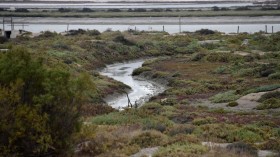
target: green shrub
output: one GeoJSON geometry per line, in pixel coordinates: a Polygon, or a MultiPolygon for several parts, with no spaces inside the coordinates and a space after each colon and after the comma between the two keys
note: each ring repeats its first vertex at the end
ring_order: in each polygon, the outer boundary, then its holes
{"type": "Polygon", "coordinates": [[[227,63],[231,61],[234,61],[241,60],[241,57],[240,56],[228,53],[211,53],[206,56],[206,60],[210,62],[223,62],[227,63]]]}
{"type": "Polygon", "coordinates": [[[224,66],[221,66],[219,67],[214,70],[214,73],[219,74],[226,74],[227,72],[228,67],[224,66]]]}
{"type": "Polygon", "coordinates": [[[280,84],[274,84],[270,85],[267,85],[259,87],[258,87],[251,89],[250,89],[246,91],[245,92],[244,94],[254,93],[263,92],[270,91],[280,88],[280,84]]]}
{"type": "Polygon", "coordinates": [[[194,33],[197,33],[201,35],[209,35],[217,33],[216,32],[212,30],[206,29],[200,29],[202,30],[198,30],[194,33]]]}
{"type": "Polygon", "coordinates": [[[280,72],[276,72],[276,73],[271,74],[267,77],[270,79],[276,79],[274,80],[279,79],[280,79],[280,72]]]}
{"type": "Polygon", "coordinates": [[[161,104],[154,102],[151,102],[147,103],[142,106],[141,106],[140,110],[144,110],[144,111],[149,113],[152,114],[156,114],[160,113],[163,106],[161,104]]]}
{"type": "Polygon", "coordinates": [[[156,130],[162,132],[164,132],[166,130],[167,126],[164,124],[158,123],[148,122],[143,126],[143,130],[156,130]]]}
{"type": "Polygon", "coordinates": [[[169,139],[168,143],[164,146],[167,146],[173,144],[183,144],[190,143],[197,144],[201,143],[200,139],[195,135],[193,134],[189,134],[180,133],[176,134],[170,138],[169,139]]]}
{"type": "Polygon", "coordinates": [[[226,105],[229,107],[235,107],[239,105],[237,102],[231,102],[226,105]]]}
{"type": "Polygon", "coordinates": [[[161,105],[168,106],[173,106],[178,103],[178,100],[175,98],[167,98],[161,101],[161,105]]]}
{"type": "Polygon", "coordinates": [[[271,99],[268,99],[264,101],[262,101],[264,102],[260,104],[255,108],[258,110],[271,109],[280,108],[280,99],[273,98],[269,98],[271,99]]]}
{"type": "Polygon", "coordinates": [[[208,117],[204,118],[197,118],[192,121],[192,124],[196,125],[200,126],[198,125],[210,124],[215,122],[216,120],[216,119],[211,117],[208,117]]]}
{"type": "Polygon", "coordinates": [[[167,137],[163,134],[159,132],[155,131],[146,131],[144,132],[139,135],[135,137],[131,140],[130,144],[136,144],[140,146],[142,148],[153,147],[163,145],[167,142],[167,137]]]}
{"type": "Polygon", "coordinates": [[[98,125],[118,125],[127,124],[131,124],[139,122],[140,117],[139,117],[136,115],[125,114],[121,112],[113,112],[111,113],[94,117],[92,120],[92,123],[98,125]]]}
{"type": "Polygon", "coordinates": [[[78,131],[80,123],[79,109],[85,101],[86,92],[89,92],[88,88],[93,88],[93,84],[89,75],[85,74],[73,79],[68,72],[62,70],[46,69],[42,63],[42,60],[35,60],[31,54],[25,49],[21,47],[12,50],[0,56],[0,133],[0,156],[43,156],[52,153],[65,153],[71,146],[72,142],[72,135],[78,131]],[[5,152],[8,154],[1,154],[5,152]]]}
{"type": "Polygon", "coordinates": [[[201,48],[200,43],[199,45],[197,41],[192,41],[187,47],[187,51],[186,49],[187,53],[191,54],[199,51],[201,48]]]}
{"type": "Polygon", "coordinates": [[[258,101],[259,102],[263,102],[268,99],[273,98],[280,99],[280,91],[276,91],[274,92],[270,92],[266,93],[263,95],[261,97],[258,101]]]}
{"type": "Polygon", "coordinates": [[[197,53],[194,53],[191,57],[191,61],[199,61],[205,57],[207,55],[204,53],[199,53],[201,52],[197,53]]]}
{"type": "Polygon", "coordinates": [[[89,30],[86,32],[90,35],[88,36],[97,36],[101,34],[99,31],[94,29],[95,30],[89,30]]]}
{"type": "Polygon", "coordinates": [[[260,134],[258,129],[254,129],[248,128],[244,127],[246,128],[242,128],[234,131],[228,138],[228,140],[233,141],[241,141],[249,143],[261,142],[263,139],[261,135],[260,134]]]}
{"type": "Polygon", "coordinates": [[[179,134],[189,134],[193,133],[194,129],[194,126],[191,125],[180,124],[173,126],[169,131],[169,135],[173,136],[179,134]]]}
{"type": "Polygon", "coordinates": [[[152,156],[155,157],[162,157],[166,156],[171,157],[179,157],[177,156],[184,157],[192,157],[204,154],[207,152],[208,152],[208,148],[205,146],[204,146],[197,144],[186,143],[184,144],[178,144],[174,143],[176,144],[169,145],[165,147],[160,147],[160,149],[152,156]]]}
{"type": "Polygon", "coordinates": [[[210,98],[211,102],[216,103],[223,103],[238,100],[236,99],[240,98],[240,95],[236,94],[236,91],[230,90],[232,91],[229,91],[222,93],[217,94],[210,98]]]}
{"type": "Polygon", "coordinates": [[[280,139],[278,138],[276,139],[270,139],[262,144],[260,146],[261,149],[268,150],[272,150],[280,152],[280,139]]]}
{"type": "Polygon", "coordinates": [[[146,71],[151,71],[151,68],[147,67],[142,67],[135,69],[132,74],[132,76],[140,75],[142,73],[146,71]]]}

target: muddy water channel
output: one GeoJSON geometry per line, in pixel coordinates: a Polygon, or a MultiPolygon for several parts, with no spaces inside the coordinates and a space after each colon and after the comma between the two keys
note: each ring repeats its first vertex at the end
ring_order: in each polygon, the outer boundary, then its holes
{"type": "MultiPolygon", "coordinates": [[[[141,67],[144,61],[145,60],[136,60],[138,61],[133,61],[124,63],[120,63],[109,65],[106,66],[99,74],[104,75],[114,79],[123,83],[131,87],[131,89],[128,93],[129,99],[134,106],[135,102],[139,105],[140,105],[149,100],[149,98],[162,92],[165,90],[165,87],[161,85],[151,81],[149,81],[143,78],[138,77],[134,77],[131,75],[134,69],[141,67]]],[[[128,100],[127,95],[123,94],[118,96],[114,95],[108,96],[105,99],[106,102],[114,108],[119,109],[121,109],[128,106],[128,100]]]]}

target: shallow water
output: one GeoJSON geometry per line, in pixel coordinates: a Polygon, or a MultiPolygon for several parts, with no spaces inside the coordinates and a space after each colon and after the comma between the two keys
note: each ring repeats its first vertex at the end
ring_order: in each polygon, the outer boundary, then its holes
{"type": "MultiPolygon", "coordinates": [[[[54,31],[60,33],[60,32],[64,32],[67,30],[67,26],[70,31],[72,29],[91,29],[89,30],[95,29],[101,32],[103,32],[109,29],[115,31],[126,31],[130,29],[141,31],[162,31],[164,26],[164,31],[165,31],[171,34],[178,33],[179,33],[179,26],[177,25],[70,25],[68,26],[65,24],[27,24],[29,25],[24,27],[22,26],[15,26],[15,29],[23,29],[34,33],[38,33],[42,31],[54,31]]],[[[220,32],[229,33],[236,33],[237,31],[238,25],[241,33],[242,32],[253,33],[261,31],[265,31],[265,25],[267,25],[268,29],[268,32],[271,33],[272,31],[272,25],[274,28],[274,32],[280,31],[280,24],[273,24],[267,23],[269,24],[234,24],[230,25],[231,24],[206,25],[208,24],[200,25],[181,25],[181,31],[186,31],[193,32],[197,30],[204,29],[208,29],[215,30],[220,32]]],[[[6,28],[10,28],[7,25],[6,28]]]]}
{"type": "Polygon", "coordinates": [[[215,6],[220,7],[232,7],[249,6],[253,6],[253,3],[238,3],[240,2],[232,3],[174,3],[170,2],[172,3],[0,3],[0,8],[9,8],[13,7],[18,8],[30,8],[45,9],[66,8],[82,8],[103,9],[108,9],[115,8],[119,9],[136,8],[144,8],[148,9],[157,8],[170,8],[174,9],[185,8],[210,8],[215,6]]]}
{"type": "MultiPolygon", "coordinates": [[[[121,63],[109,65],[100,72],[101,75],[104,75],[114,79],[123,83],[131,87],[132,90],[128,93],[128,95],[132,104],[136,102],[140,105],[147,101],[151,97],[160,93],[164,91],[165,89],[164,87],[150,81],[136,77],[132,77],[131,75],[134,69],[141,67],[144,61],[142,60],[138,60],[136,61],[124,63],[121,63]]],[[[129,106],[128,105],[128,99],[126,95],[122,95],[117,97],[112,96],[108,96],[105,100],[106,102],[114,108],[120,109],[120,108],[129,106]]]]}

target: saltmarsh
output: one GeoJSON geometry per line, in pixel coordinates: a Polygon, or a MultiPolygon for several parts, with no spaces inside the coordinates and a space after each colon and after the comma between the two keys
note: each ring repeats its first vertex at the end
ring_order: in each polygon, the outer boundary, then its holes
{"type": "Polygon", "coordinates": [[[261,97],[260,102],[266,104],[268,100],[279,103],[279,93],[274,93],[280,86],[280,80],[277,76],[280,71],[280,45],[280,33],[265,35],[261,33],[250,34],[226,35],[216,32],[201,34],[206,30],[194,33],[186,33],[182,35],[170,35],[164,32],[114,32],[110,31],[99,33],[82,30],[77,30],[65,36],[56,33],[46,32],[39,36],[32,38],[27,35],[2,43],[1,47],[13,49],[17,45],[26,47],[33,58],[40,58],[44,67],[48,69],[58,68],[68,72],[72,78],[82,73],[88,73],[96,88],[95,92],[87,93],[87,100],[83,107],[81,131],[75,134],[72,145],[79,148],[79,153],[74,155],[111,156],[128,156],[138,152],[141,148],[152,147],[160,147],[154,156],[194,156],[213,155],[222,153],[226,156],[236,156],[244,154],[250,154],[247,156],[255,156],[255,149],[267,149],[279,152],[280,128],[280,112],[278,106],[273,104],[273,110],[268,104],[259,110],[253,109],[249,111],[233,111],[227,108],[240,108],[240,104],[225,108],[212,108],[205,106],[193,106],[195,102],[205,101],[218,104],[223,103],[228,104],[236,101],[241,97],[251,93],[272,92],[261,97]],[[161,94],[152,98],[150,102],[137,109],[129,108],[119,111],[114,110],[109,107],[101,106],[103,97],[114,92],[121,92],[129,88],[121,83],[105,77],[98,74],[97,70],[106,64],[121,61],[136,59],[143,57],[156,57],[156,59],[146,61],[141,68],[135,71],[134,75],[156,80],[162,79],[167,81],[169,88],[161,94]],[[203,146],[201,142],[233,143],[237,142],[227,148],[223,148],[210,150],[207,146],[203,146]],[[219,40],[219,42],[212,45],[203,45],[198,42],[204,40],[219,40]],[[245,45],[242,44],[245,39],[249,39],[249,44],[245,45]]]}

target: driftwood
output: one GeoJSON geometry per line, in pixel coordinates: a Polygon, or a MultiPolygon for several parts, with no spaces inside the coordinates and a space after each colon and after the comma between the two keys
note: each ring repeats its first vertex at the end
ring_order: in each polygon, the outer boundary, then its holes
{"type": "Polygon", "coordinates": [[[133,106],[131,102],[127,92],[125,92],[127,96],[128,100],[128,108],[131,107],[132,109],[133,106]]]}
{"type": "MultiPolygon", "coordinates": [[[[124,93],[127,95],[128,103],[128,108],[132,108],[133,106],[133,104],[132,104],[127,92],[124,93]]],[[[134,107],[137,108],[138,108],[137,99],[134,104],[134,107]]]]}

